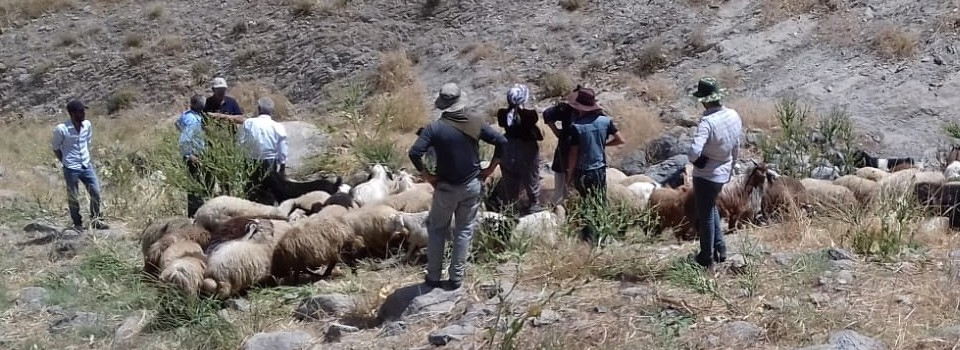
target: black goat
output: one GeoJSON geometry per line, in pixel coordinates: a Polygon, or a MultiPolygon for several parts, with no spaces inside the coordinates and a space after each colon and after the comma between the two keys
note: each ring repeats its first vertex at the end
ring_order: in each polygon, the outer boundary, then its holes
{"type": "Polygon", "coordinates": [[[911,167],[915,165],[914,159],[909,157],[901,158],[879,158],[871,156],[864,151],[858,149],[853,155],[854,166],[859,167],[874,167],[885,171],[889,171],[895,167],[903,165],[911,167]]]}

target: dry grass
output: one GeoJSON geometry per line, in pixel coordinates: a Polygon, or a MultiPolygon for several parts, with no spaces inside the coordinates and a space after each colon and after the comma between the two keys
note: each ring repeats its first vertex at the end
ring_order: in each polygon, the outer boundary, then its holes
{"type": "Polygon", "coordinates": [[[761,24],[766,25],[772,25],[797,16],[820,10],[835,10],[839,8],[839,4],[835,1],[831,0],[763,0],[760,6],[761,24]]]}
{"type": "Polygon", "coordinates": [[[876,52],[882,57],[896,59],[904,59],[914,56],[918,48],[918,38],[916,34],[909,30],[897,25],[891,24],[883,24],[875,33],[872,39],[872,45],[876,52]]]}
{"type": "Polygon", "coordinates": [[[138,33],[129,32],[125,35],[124,40],[124,45],[128,48],[138,48],[142,46],[144,39],[142,35],[138,33]]]}
{"type": "Polygon", "coordinates": [[[370,99],[364,109],[365,114],[378,120],[384,120],[395,132],[406,133],[414,131],[423,126],[430,120],[428,107],[425,103],[426,99],[424,89],[420,83],[416,83],[402,90],[392,93],[383,93],[375,96],[370,99]]]}
{"type": "Polygon", "coordinates": [[[496,45],[489,42],[476,42],[464,47],[460,54],[472,64],[482,61],[489,60],[496,57],[496,56],[500,50],[496,45]]]}
{"type": "Polygon", "coordinates": [[[539,81],[539,85],[543,98],[547,98],[564,96],[572,91],[576,87],[568,75],[558,71],[547,71],[542,74],[539,81]]]}
{"type": "Polygon", "coordinates": [[[271,84],[261,81],[242,81],[231,86],[229,92],[238,102],[245,113],[249,114],[256,113],[256,104],[258,99],[262,97],[268,97],[272,99],[275,105],[274,114],[271,116],[278,121],[291,120],[295,119],[295,113],[294,106],[284,94],[271,84]]]}
{"type": "Polygon", "coordinates": [[[635,60],[633,72],[640,77],[645,77],[657,71],[666,67],[670,62],[671,53],[667,49],[663,43],[659,41],[653,41],[644,47],[635,60]]]}
{"type": "Polygon", "coordinates": [[[778,126],[779,124],[776,118],[776,111],[775,104],[770,101],[764,101],[748,98],[739,98],[728,102],[724,104],[738,112],[745,127],[751,129],[770,130],[778,126]]]}
{"type": "Polygon", "coordinates": [[[731,91],[736,89],[742,85],[743,76],[739,69],[736,66],[722,65],[717,64],[704,69],[698,69],[693,71],[693,75],[699,79],[701,77],[710,76],[715,78],[720,86],[726,88],[731,91]]]}
{"type": "Polygon", "coordinates": [[[667,105],[675,101],[678,97],[680,91],[675,82],[662,78],[654,78],[642,79],[636,76],[631,76],[624,81],[626,85],[645,102],[659,106],[667,105]]]}
{"type": "Polygon", "coordinates": [[[380,58],[380,63],[376,72],[375,83],[376,91],[380,93],[390,93],[399,92],[414,83],[416,79],[413,63],[408,56],[405,51],[399,50],[381,53],[380,58]]]}
{"type": "Polygon", "coordinates": [[[139,91],[132,88],[121,88],[116,91],[110,96],[106,102],[107,114],[114,114],[123,110],[130,109],[139,97],[139,91]]]}
{"type": "Polygon", "coordinates": [[[861,43],[862,39],[862,25],[853,14],[845,12],[837,12],[829,15],[821,21],[817,29],[819,36],[823,38],[829,43],[841,48],[852,47],[861,43]]]}
{"type": "Polygon", "coordinates": [[[317,8],[318,4],[317,0],[292,0],[288,2],[291,7],[290,12],[295,17],[304,17],[309,16],[313,14],[317,8]]]}
{"type": "Polygon", "coordinates": [[[660,135],[664,128],[656,109],[648,105],[634,101],[625,100],[623,101],[617,101],[605,106],[604,110],[615,119],[615,123],[626,142],[623,146],[614,149],[612,153],[630,152],[634,150],[642,148],[651,140],[660,135]]]}
{"type": "Polygon", "coordinates": [[[162,18],[166,15],[167,11],[165,6],[163,3],[157,2],[158,3],[153,3],[146,7],[146,12],[145,17],[150,20],[157,20],[162,18]]]}
{"type": "Polygon", "coordinates": [[[587,4],[588,0],[558,0],[561,7],[568,11],[575,11],[583,8],[587,4]]]}
{"type": "Polygon", "coordinates": [[[184,50],[185,45],[184,41],[182,37],[177,35],[165,35],[158,39],[154,46],[156,50],[166,55],[171,56],[176,55],[184,50]]]}
{"type": "Polygon", "coordinates": [[[73,46],[78,44],[79,40],[78,36],[72,32],[63,32],[58,35],[58,45],[65,47],[73,46]]]}
{"type": "Polygon", "coordinates": [[[6,17],[7,20],[27,20],[39,18],[44,15],[74,8],[79,4],[72,0],[6,0],[0,2],[0,17],[6,17]]]}

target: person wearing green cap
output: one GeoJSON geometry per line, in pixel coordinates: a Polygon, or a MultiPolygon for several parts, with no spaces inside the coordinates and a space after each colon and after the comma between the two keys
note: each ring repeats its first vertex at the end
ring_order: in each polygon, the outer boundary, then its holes
{"type": "Polygon", "coordinates": [[[700,252],[692,257],[698,264],[708,269],[726,260],[726,248],[721,229],[719,213],[716,206],[716,200],[724,185],[730,181],[738,157],[742,127],[741,118],[736,111],[721,104],[721,100],[726,93],[726,89],[720,87],[715,78],[706,77],[699,80],[696,90],[690,95],[702,104],[704,110],[688,154],[689,161],[695,166],[692,172],[695,212],[696,217],[692,221],[696,223],[700,239],[700,252]]]}

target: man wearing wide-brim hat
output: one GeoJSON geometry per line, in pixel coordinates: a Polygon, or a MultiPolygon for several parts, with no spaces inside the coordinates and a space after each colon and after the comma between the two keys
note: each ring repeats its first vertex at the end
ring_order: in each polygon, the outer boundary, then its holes
{"type": "Polygon", "coordinates": [[[434,106],[442,112],[440,118],[423,127],[418,134],[418,138],[409,151],[410,159],[422,178],[435,187],[432,204],[428,216],[427,274],[424,283],[431,288],[459,289],[463,281],[466,261],[475,227],[475,219],[480,206],[481,182],[497,168],[502,150],[507,141],[503,135],[492,128],[480,117],[470,113],[463,93],[455,83],[442,85],[434,106]],[[453,218],[455,218],[451,261],[449,269],[449,281],[445,287],[440,280],[445,245],[453,218]],[[493,158],[486,169],[481,169],[479,145],[480,140],[495,146],[493,158]],[[436,160],[435,174],[428,173],[422,159],[430,147],[434,149],[436,160]]]}
{"type": "Polygon", "coordinates": [[[693,257],[698,264],[711,269],[715,264],[726,260],[726,249],[720,224],[720,217],[716,205],[716,200],[724,185],[729,182],[733,174],[733,168],[737,161],[742,130],[742,122],[738,112],[722,105],[720,100],[726,95],[726,89],[721,88],[716,79],[708,76],[699,80],[696,89],[690,95],[701,103],[704,110],[691,146],[688,152],[689,161],[695,165],[692,172],[695,210],[695,221],[700,239],[700,252],[693,257]]]}
{"type": "MultiPolygon", "coordinates": [[[[589,88],[582,88],[569,94],[566,99],[567,105],[573,110],[576,115],[571,123],[572,131],[569,135],[570,148],[566,170],[567,174],[566,179],[572,183],[580,195],[586,198],[592,198],[594,202],[591,208],[604,208],[606,204],[606,157],[605,150],[607,146],[623,145],[624,141],[618,129],[611,118],[605,114],[597,102],[595,92],[589,88]]],[[[581,238],[590,243],[595,243],[597,232],[588,219],[588,223],[583,229],[581,238]]]]}

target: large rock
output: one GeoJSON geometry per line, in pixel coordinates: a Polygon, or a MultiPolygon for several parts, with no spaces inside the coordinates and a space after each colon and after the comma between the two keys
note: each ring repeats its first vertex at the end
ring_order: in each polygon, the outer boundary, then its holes
{"type": "Polygon", "coordinates": [[[828,344],[806,347],[796,350],[886,350],[887,346],[883,343],[873,338],[864,336],[852,330],[843,330],[832,333],[829,338],[828,344]]]}
{"type": "Polygon", "coordinates": [[[130,347],[142,332],[146,325],[150,323],[156,315],[153,312],[145,310],[140,310],[134,315],[127,317],[123,321],[115,331],[115,334],[113,346],[114,349],[126,349],[130,347]]]}
{"type": "Polygon", "coordinates": [[[326,294],[303,299],[295,312],[294,317],[299,320],[316,320],[321,318],[326,315],[340,316],[355,308],[356,302],[353,297],[342,294],[326,294]]]}
{"type": "Polygon", "coordinates": [[[50,294],[48,290],[41,287],[28,287],[20,290],[17,300],[17,304],[29,308],[37,309],[46,306],[50,298],[50,294]]]}
{"type": "Polygon", "coordinates": [[[73,313],[70,313],[53,321],[50,325],[48,329],[51,334],[60,334],[69,331],[86,330],[93,329],[104,326],[106,318],[100,314],[87,312],[77,312],[73,313]]]}
{"type": "Polygon", "coordinates": [[[620,161],[619,169],[627,175],[630,176],[644,173],[647,169],[647,157],[645,152],[641,149],[637,149],[628,152],[623,155],[620,161]]]}
{"type": "Polygon", "coordinates": [[[305,348],[309,345],[314,342],[314,337],[306,332],[300,331],[286,331],[282,332],[258,333],[247,339],[242,348],[244,350],[301,350],[305,348]]]}
{"type": "Polygon", "coordinates": [[[688,157],[684,154],[683,154],[673,156],[666,160],[658,163],[648,168],[645,175],[649,176],[654,180],[661,183],[665,181],[669,177],[682,170],[688,162],[688,157]]]}
{"type": "Polygon", "coordinates": [[[449,292],[439,288],[432,289],[421,284],[417,284],[398,289],[385,300],[378,312],[378,320],[385,322],[414,319],[447,314],[453,311],[458,302],[465,297],[464,288],[449,292]]]}
{"type": "Polygon", "coordinates": [[[305,164],[305,160],[312,156],[324,153],[326,149],[329,136],[325,133],[319,130],[317,126],[311,123],[300,121],[287,121],[279,123],[285,127],[288,137],[288,148],[287,171],[293,173],[298,173],[305,164]]]}
{"type": "Polygon", "coordinates": [[[668,134],[665,134],[648,142],[646,146],[646,152],[647,160],[651,163],[658,163],[669,159],[677,155],[685,154],[685,146],[682,142],[681,139],[676,136],[668,134]]]}

